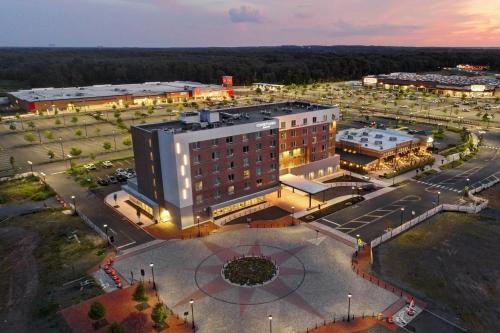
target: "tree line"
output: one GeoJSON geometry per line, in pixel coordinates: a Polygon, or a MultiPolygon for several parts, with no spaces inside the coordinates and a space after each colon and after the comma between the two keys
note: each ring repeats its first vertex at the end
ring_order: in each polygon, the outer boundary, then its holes
{"type": "Polygon", "coordinates": [[[235,85],[251,84],[253,82],[264,82],[288,84],[293,83],[299,84],[315,82],[359,79],[362,75],[386,73],[398,71],[418,72],[423,71],[436,71],[443,67],[453,67],[460,63],[483,64],[490,65],[492,70],[500,70],[500,49],[444,48],[417,48],[362,46],[282,46],[274,47],[204,48],[180,48],[158,49],[132,48],[0,48],[0,79],[17,88],[79,86],[110,83],[114,84],[153,81],[190,80],[208,83],[220,83],[221,75],[233,75],[235,85]]]}

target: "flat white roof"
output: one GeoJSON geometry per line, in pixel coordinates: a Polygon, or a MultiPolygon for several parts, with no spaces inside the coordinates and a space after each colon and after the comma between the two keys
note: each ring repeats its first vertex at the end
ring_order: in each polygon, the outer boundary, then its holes
{"type": "Polygon", "coordinates": [[[307,193],[311,194],[315,194],[320,193],[330,188],[330,186],[314,181],[310,180],[291,174],[285,174],[279,178],[280,182],[286,185],[307,193]]]}
{"type": "Polygon", "coordinates": [[[420,139],[404,132],[399,130],[394,130],[386,129],[386,130],[371,128],[353,128],[339,131],[336,136],[336,141],[339,142],[343,141],[358,144],[366,148],[374,150],[385,150],[394,148],[399,144],[411,141],[418,143],[420,139]]]}
{"type": "Polygon", "coordinates": [[[174,81],[172,82],[150,82],[135,84],[127,84],[113,85],[109,84],[80,87],[48,88],[37,88],[26,90],[21,90],[9,93],[14,97],[31,102],[71,99],[102,98],[112,96],[123,96],[127,95],[138,96],[158,95],[166,93],[189,91],[196,88],[209,89],[226,89],[218,85],[211,85],[188,81],[174,81]]]}

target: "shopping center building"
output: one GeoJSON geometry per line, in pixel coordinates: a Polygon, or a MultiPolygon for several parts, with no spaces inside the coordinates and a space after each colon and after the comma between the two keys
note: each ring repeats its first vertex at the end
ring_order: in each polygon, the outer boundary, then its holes
{"type": "Polygon", "coordinates": [[[339,117],[339,111],[337,107],[298,102],[286,102],[244,107],[183,113],[178,121],[139,125],[132,127],[133,148],[136,162],[137,180],[122,187],[130,195],[130,201],[147,213],[158,222],[171,221],[179,228],[188,228],[199,221],[213,220],[235,211],[262,203],[265,195],[279,191],[281,185],[280,176],[289,175],[286,181],[290,181],[290,175],[298,177],[306,182],[332,173],[339,168],[340,157],[335,154],[336,121],[339,117]]]}
{"type": "Polygon", "coordinates": [[[127,84],[113,85],[109,84],[80,87],[50,88],[38,88],[7,93],[11,104],[17,106],[24,111],[46,111],[79,110],[86,111],[138,105],[153,105],[207,99],[223,99],[233,96],[232,83],[232,77],[225,75],[222,79],[223,85],[214,85],[185,81],[163,82],[149,82],[137,84],[127,84]]]}

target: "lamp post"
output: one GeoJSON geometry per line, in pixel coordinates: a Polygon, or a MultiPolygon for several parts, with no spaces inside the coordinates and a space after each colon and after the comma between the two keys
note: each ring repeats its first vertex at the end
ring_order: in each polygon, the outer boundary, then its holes
{"type": "Polygon", "coordinates": [[[198,237],[201,237],[200,228],[200,216],[198,216],[200,215],[196,216],[197,220],[198,233],[198,237]]]}
{"type": "Polygon", "coordinates": [[[348,305],[347,320],[349,323],[350,319],[350,311],[351,299],[352,295],[350,292],[348,295],[348,305]]]}
{"type": "Polygon", "coordinates": [[[272,319],[273,319],[272,315],[270,315],[268,316],[269,324],[269,332],[272,333],[272,319]]]}
{"type": "Polygon", "coordinates": [[[194,332],[195,330],[194,313],[194,301],[192,298],[189,302],[191,307],[192,321],[192,328],[194,332]]]}
{"type": "Polygon", "coordinates": [[[401,211],[400,220],[400,225],[404,224],[403,223],[404,214],[405,208],[403,207],[399,210],[401,211]]]}
{"type": "Polygon", "coordinates": [[[67,162],[64,152],[62,140],[62,137],[58,137],[60,138],[58,139],[60,144],[61,150],[61,155],[63,160],[66,160],[66,168],[68,168],[67,162]]]}
{"type": "Polygon", "coordinates": [[[397,173],[395,169],[393,172],[393,184],[392,184],[394,187],[395,183],[396,173],[397,173]]]}
{"type": "Polygon", "coordinates": [[[351,199],[354,199],[354,193],[355,187],[353,187],[355,186],[351,187],[352,192],[351,193],[351,199]]]}
{"type": "Polygon", "coordinates": [[[114,147],[115,153],[117,149],[116,142],[116,131],[114,130],[111,132],[113,133],[114,147]]]}
{"type": "Polygon", "coordinates": [[[73,205],[74,213],[75,215],[76,213],[76,198],[73,194],[71,197],[73,205]]]}
{"type": "Polygon", "coordinates": [[[40,175],[42,176],[42,180],[45,184],[46,177],[46,174],[44,172],[40,172],[40,175]]]}
{"type": "Polygon", "coordinates": [[[292,211],[292,216],[291,214],[292,221],[292,225],[294,225],[294,211],[295,207],[293,206],[291,207],[292,211]]]}
{"type": "Polygon", "coordinates": [[[437,205],[439,205],[440,200],[440,196],[441,192],[439,190],[437,193],[437,205]]]}
{"type": "Polygon", "coordinates": [[[105,228],[105,232],[106,236],[107,244],[109,247],[109,241],[108,230],[108,226],[109,225],[105,224],[102,226],[105,228]]]}
{"type": "Polygon", "coordinates": [[[29,160],[27,162],[30,167],[31,172],[31,176],[33,176],[33,162],[29,160]]]}
{"type": "Polygon", "coordinates": [[[156,287],[154,273],[154,264],[151,262],[149,266],[151,267],[151,271],[153,284],[153,289],[156,290],[156,287]]]}

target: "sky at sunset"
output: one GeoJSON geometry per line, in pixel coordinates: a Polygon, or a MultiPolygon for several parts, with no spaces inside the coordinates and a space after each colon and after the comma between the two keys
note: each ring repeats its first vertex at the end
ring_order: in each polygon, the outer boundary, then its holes
{"type": "Polygon", "coordinates": [[[481,46],[500,47],[500,0],[298,0],[59,0],[0,0],[0,46],[47,46],[51,44],[58,46],[158,47],[291,45],[351,45],[452,46],[481,46]]]}

